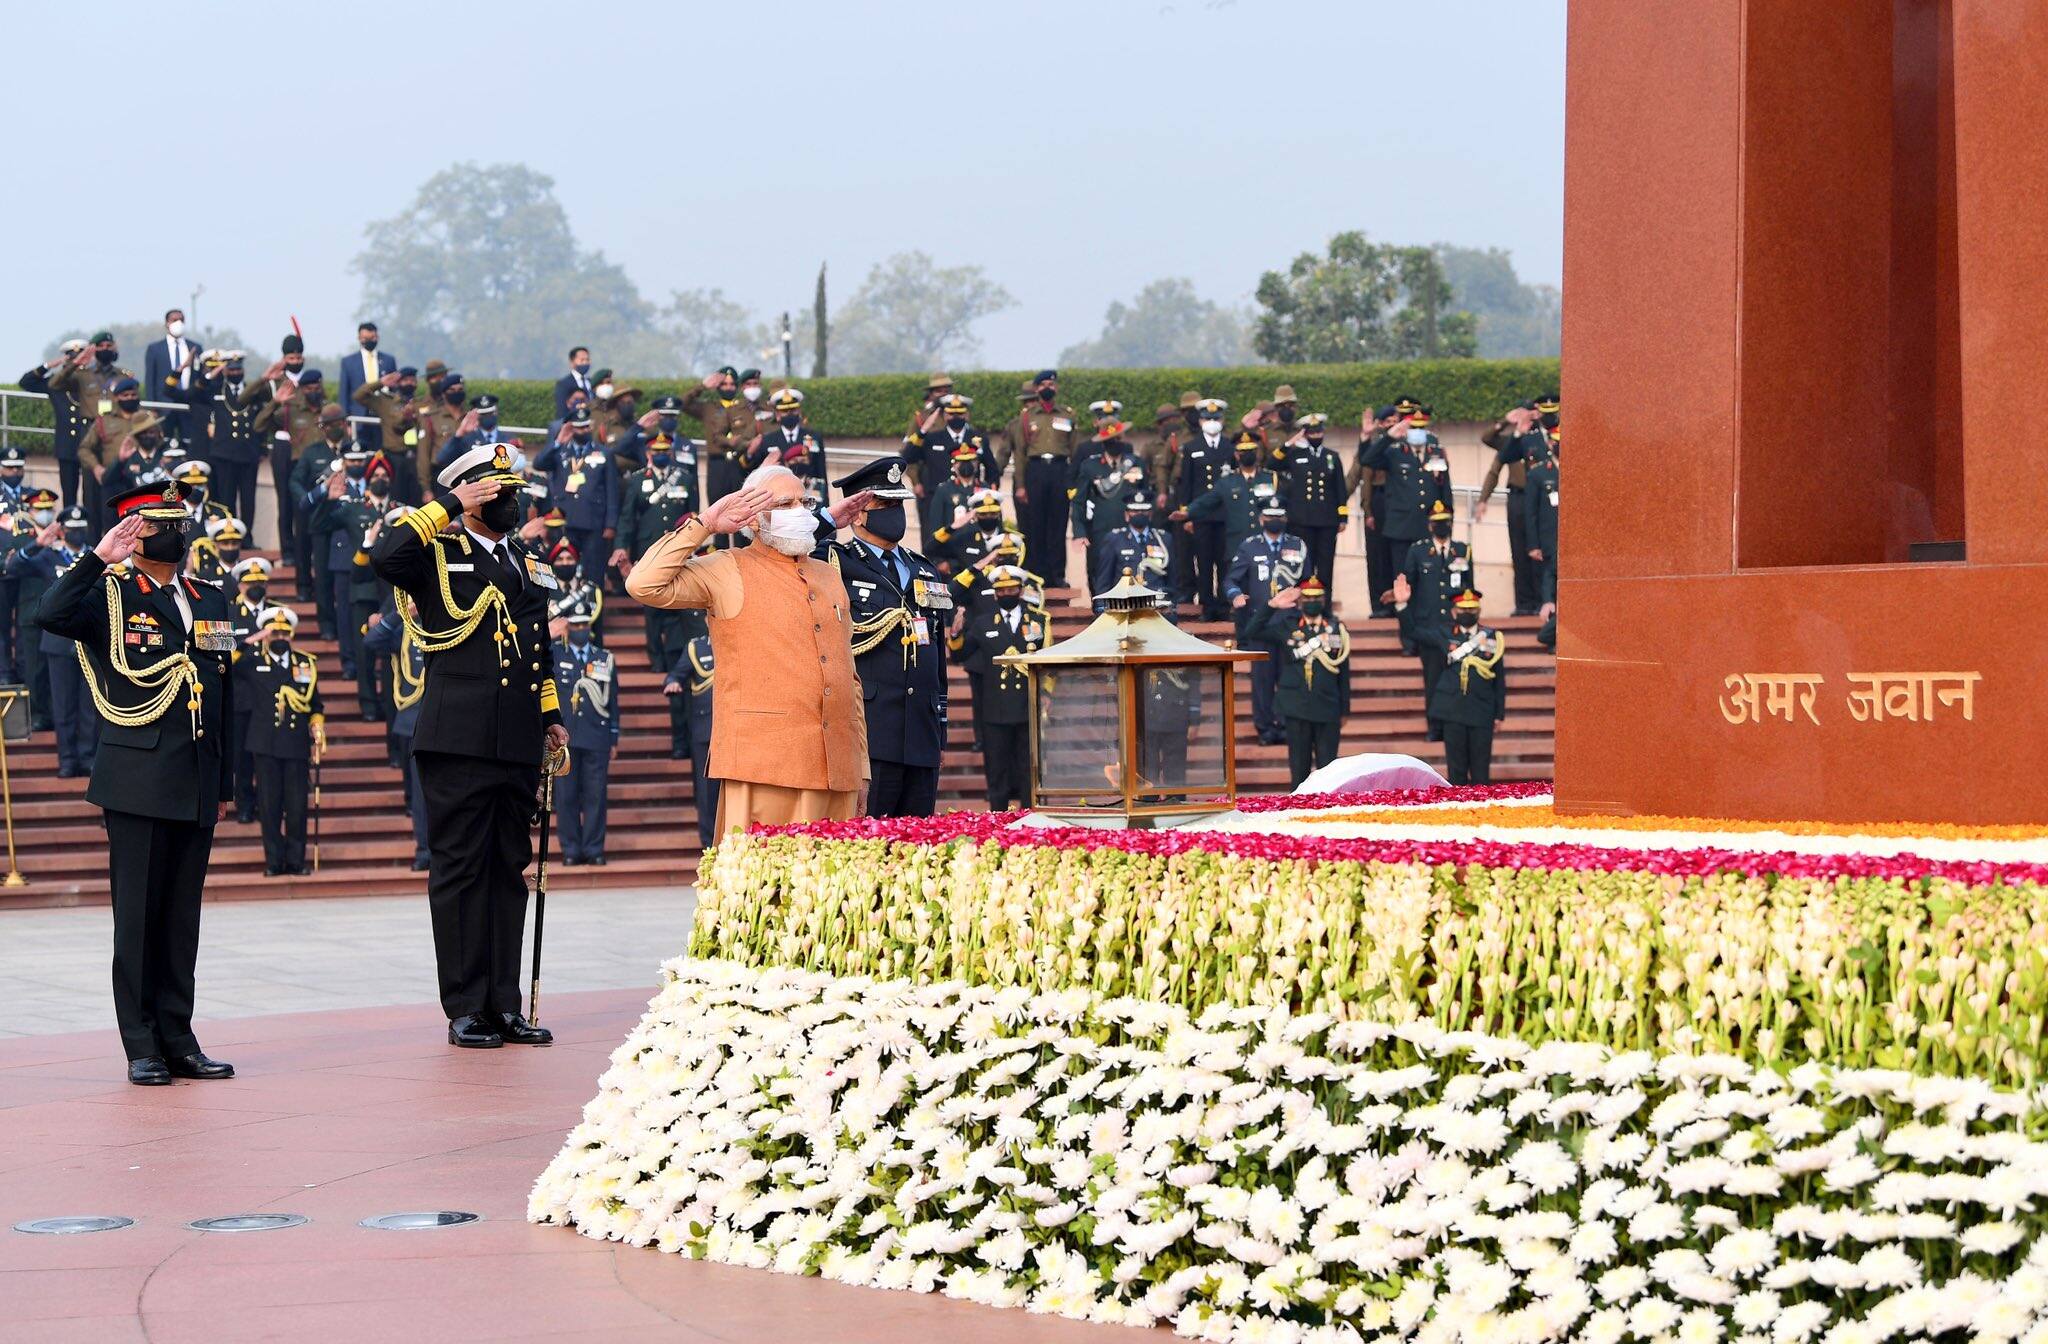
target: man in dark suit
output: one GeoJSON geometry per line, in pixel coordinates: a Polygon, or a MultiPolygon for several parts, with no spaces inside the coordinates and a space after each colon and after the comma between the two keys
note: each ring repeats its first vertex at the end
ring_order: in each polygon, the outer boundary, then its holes
{"type": "Polygon", "coordinates": [[[795,388],[785,388],[775,394],[771,408],[775,417],[745,458],[745,465],[748,472],[768,463],[772,453],[775,463],[789,468],[813,491],[821,504],[830,500],[826,484],[826,449],[823,439],[805,423],[802,414],[803,394],[795,388]]]}
{"type": "Polygon", "coordinates": [[[1448,621],[1440,612],[1424,611],[1416,601],[1406,574],[1397,576],[1392,594],[1404,634],[1419,647],[1433,646],[1442,653],[1437,682],[1429,693],[1425,711],[1432,722],[1441,726],[1446,756],[1446,777],[1452,785],[1489,784],[1492,743],[1497,724],[1504,718],[1507,675],[1504,663],[1504,637],[1497,631],[1479,624],[1480,595],[1468,589],[1453,600],[1448,621]]]}
{"type": "Polygon", "coordinates": [[[545,605],[558,584],[551,569],[510,534],[518,531],[524,480],[512,471],[506,444],[474,446],[438,473],[436,497],[385,530],[371,549],[376,573],[414,599],[418,631],[427,651],[426,677],[413,744],[431,847],[429,895],[440,989],[451,1044],[469,1048],[551,1044],[552,1034],[521,1017],[520,959],[527,891],[524,869],[534,854],[531,835],[544,756],[567,751],[568,737],[559,708],[545,605]]]}
{"type": "MultiPolygon", "coordinates": [[[[199,346],[185,337],[186,323],[182,310],[172,308],[165,313],[165,337],[145,347],[144,399],[158,402],[187,403],[198,374],[199,346]]],[[[164,412],[169,433],[181,441],[189,451],[197,452],[203,432],[201,418],[188,410],[164,412]]]]}
{"type": "Polygon", "coordinates": [[[934,812],[947,715],[946,636],[953,604],[946,582],[929,561],[900,544],[907,524],[904,502],[912,498],[901,460],[890,456],[874,461],[834,483],[847,499],[872,488],[875,498],[849,521],[855,540],[828,543],[819,554],[833,559],[847,591],[857,674],[865,703],[867,745],[870,759],[869,815],[878,816],[928,816],[934,812]]]}
{"type": "Polygon", "coordinates": [[[314,654],[291,647],[299,617],[288,607],[268,607],[258,617],[263,642],[237,658],[233,671],[237,702],[250,705],[247,747],[254,761],[267,876],[310,874],[307,864],[307,810],[311,765],[325,749],[324,708],[318,685],[318,665],[314,654]]]}
{"type": "MultiPolygon", "coordinates": [[[[379,333],[375,322],[364,321],[358,327],[359,350],[340,360],[338,403],[351,415],[360,413],[355,393],[361,386],[378,384],[383,377],[396,371],[397,367],[394,357],[378,350],[379,333]]],[[[375,452],[382,448],[382,429],[380,424],[357,424],[355,437],[368,451],[375,452]]]]}
{"type": "Polygon", "coordinates": [[[46,631],[75,640],[86,659],[90,692],[105,721],[86,799],[102,809],[107,832],[114,925],[113,996],[131,1084],[164,1086],[175,1077],[210,1079],[232,1077],[233,1067],[206,1058],[191,1027],[201,897],[216,825],[232,807],[230,656],[235,642],[230,606],[219,589],[178,574],[192,520],[175,483],[159,480],[130,488],[105,501],[118,520],[93,551],[80,557],[45,594],[36,622],[46,631]],[[128,571],[110,575],[109,567],[125,563],[128,571]]]}
{"type": "Polygon", "coordinates": [[[587,401],[595,396],[591,374],[591,357],[588,348],[580,345],[570,350],[568,356],[570,371],[556,382],[554,388],[554,414],[556,421],[566,419],[568,412],[568,399],[571,393],[581,391],[587,401]]]}

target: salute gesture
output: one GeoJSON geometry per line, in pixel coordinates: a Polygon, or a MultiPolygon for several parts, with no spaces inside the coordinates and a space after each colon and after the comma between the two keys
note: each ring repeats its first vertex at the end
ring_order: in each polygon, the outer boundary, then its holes
{"type": "Polygon", "coordinates": [[[142,531],[145,521],[138,511],[123,519],[107,532],[95,549],[95,555],[109,566],[125,561],[138,550],[142,539],[142,531]]]}

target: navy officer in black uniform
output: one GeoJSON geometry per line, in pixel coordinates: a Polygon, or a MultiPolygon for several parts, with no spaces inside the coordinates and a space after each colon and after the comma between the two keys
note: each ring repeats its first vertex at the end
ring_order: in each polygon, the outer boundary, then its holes
{"type": "Polygon", "coordinates": [[[846,499],[871,488],[875,498],[851,520],[852,542],[831,542],[819,555],[836,563],[847,591],[853,624],[856,671],[863,691],[871,769],[868,814],[876,816],[928,816],[934,812],[947,717],[946,633],[954,604],[935,565],[900,544],[908,522],[904,502],[912,498],[901,459],[885,456],[834,483],[846,499]]]}
{"type": "Polygon", "coordinates": [[[551,568],[517,539],[525,480],[513,472],[505,444],[481,444],[465,450],[438,473],[439,494],[382,532],[371,553],[376,573],[413,598],[415,634],[426,657],[426,673],[413,745],[430,844],[429,894],[441,998],[451,1043],[466,1048],[551,1044],[552,1034],[521,1017],[519,974],[533,825],[544,755],[566,752],[569,737],[559,710],[546,601],[560,586],[551,568]]]}
{"type": "Polygon", "coordinates": [[[191,1026],[201,895],[217,823],[233,808],[230,665],[235,639],[229,602],[218,588],[178,573],[193,520],[173,481],[159,480],[132,486],[105,501],[118,520],[93,551],[81,556],[45,594],[36,623],[50,633],[75,640],[86,665],[89,693],[105,722],[86,799],[102,809],[108,836],[114,927],[113,996],[131,1084],[163,1085],[175,1078],[231,1078],[234,1069],[203,1054],[191,1026]]]}

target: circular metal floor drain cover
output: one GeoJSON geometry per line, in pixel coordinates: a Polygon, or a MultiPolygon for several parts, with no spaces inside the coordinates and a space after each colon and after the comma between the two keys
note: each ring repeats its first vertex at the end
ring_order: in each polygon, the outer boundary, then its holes
{"type": "Polygon", "coordinates": [[[132,1226],[134,1222],[132,1218],[117,1216],[74,1216],[46,1218],[21,1222],[14,1225],[14,1231],[28,1234],[63,1235],[90,1233],[115,1230],[132,1226]]]}
{"type": "Polygon", "coordinates": [[[255,1232],[295,1227],[308,1222],[306,1216],[294,1214],[241,1214],[200,1219],[186,1224],[189,1229],[202,1232],[223,1233],[255,1232]]]}
{"type": "Polygon", "coordinates": [[[423,1230],[449,1227],[479,1221],[479,1215],[470,1212],[442,1211],[402,1212],[375,1216],[362,1221],[361,1226],[382,1230],[423,1230]]]}

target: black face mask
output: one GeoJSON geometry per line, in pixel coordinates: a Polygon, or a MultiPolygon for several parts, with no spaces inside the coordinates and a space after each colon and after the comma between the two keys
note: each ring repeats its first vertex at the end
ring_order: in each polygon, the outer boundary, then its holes
{"type": "Polygon", "coordinates": [[[973,483],[978,475],[978,470],[974,465],[970,464],[956,469],[955,474],[956,479],[964,483],[973,483]]]}
{"type": "Polygon", "coordinates": [[[862,524],[869,533],[886,542],[893,543],[899,542],[905,534],[907,519],[905,512],[900,504],[893,504],[885,508],[877,508],[869,511],[862,524]]]}
{"type": "Polygon", "coordinates": [[[574,564],[566,564],[553,566],[555,575],[565,586],[573,583],[578,573],[578,566],[574,564]]]}
{"type": "Polygon", "coordinates": [[[317,410],[323,406],[325,402],[324,392],[313,390],[306,394],[307,405],[312,409],[317,410]]]}
{"type": "Polygon", "coordinates": [[[1437,539],[1448,539],[1452,534],[1452,524],[1448,522],[1432,522],[1429,526],[1430,534],[1437,539]]]}
{"type": "Polygon", "coordinates": [[[119,410],[126,414],[134,414],[140,410],[140,397],[122,397],[116,399],[116,404],[119,410]]]}
{"type": "Polygon", "coordinates": [[[67,526],[64,532],[64,543],[72,549],[81,551],[85,548],[89,538],[89,529],[81,527],[75,527],[67,526]]]}
{"type": "Polygon", "coordinates": [[[1327,607],[1322,599],[1309,599],[1301,601],[1300,608],[1304,615],[1313,617],[1322,615],[1327,607]]]}
{"type": "Polygon", "coordinates": [[[338,447],[345,435],[345,430],[339,426],[324,431],[324,438],[326,443],[338,447]]]}
{"type": "Polygon", "coordinates": [[[463,404],[466,398],[466,390],[459,387],[444,392],[444,399],[451,405],[459,406],[463,404]]]}
{"type": "Polygon", "coordinates": [[[587,362],[572,364],[572,369],[578,376],[587,378],[590,372],[590,364],[587,362]]]}
{"type": "Polygon", "coordinates": [[[173,564],[182,559],[187,549],[187,538],[183,532],[166,530],[155,533],[143,538],[139,549],[144,558],[162,563],[173,564]]]}
{"type": "Polygon", "coordinates": [[[1324,442],[1324,436],[1320,434],[1315,434],[1306,436],[1306,442],[1312,447],[1320,448],[1324,442]]]}
{"type": "Polygon", "coordinates": [[[1560,424],[1560,414],[1556,412],[1542,414],[1542,425],[1549,430],[1555,430],[1560,424]]]}
{"type": "Polygon", "coordinates": [[[1276,408],[1279,419],[1284,423],[1292,423],[1296,415],[1295,407],[1284,404],[1276,408]]]}
{"type": "Polygon", "coordinates": [[[95,359],[102,366],[112,366],[118,358],[118,351],[104,349],[95,351],[95,359]]]}
{"type": "Polygon", "coordinates": [[[368,484],[367,491],[372,497],[383,498],[388,496],[390,489],[390,480],[380,475],[380,477],[371,479],[368,484]]]}
{"type": "Polygon", "coordinates": [[[1058,393],[1056,387],[1045,386],[1038,389],[1038,395],[1041,401],[1048,403],[1052,402],[1058,393]]]}
{"type": "Polygon", "coordinates": [[[982,533],[992,535],[1000,529],[1000,518],[991,517],[977,520],[977,527],[982,533]]]}
{"type": "Polygon", "coordinates": [[[665,414],[658,419],[658,425],[660,432],[666,435],[673,436],[677,431],[679,423],[679,417],[675,415],[665,414]]]}
{"type": "Polygon", "coordinates": [[[495,429],[499,422],[499,416],[494,413],[479,415],[478,425],[480,429],[487,430],[495,429]]]}
{"type": "Polygon", "coordinates": [[[152,454],[162,446],[163,440],[161,434],[151,432],[137,436],[137,442],[143,449],[152,454]]]}
{"type": "Polygon", "coordinates": [[[359,465],[348,465],[343,468],[347,479],[354,481],[364,479],[365,469],[359,465]]]}
{"type": "Polygon", "coordinates": [[[635,404],[629,399],[614,399],[613,407],[615,414],[622,423],[634,419],[635,404]]]}
{"type": "Polygon", "coordinates": [[[248,584],[244,589],[245,600],[252,606],[262,606],[267,598],[267,584],[248,584]]]}
{"type": "Polygon", "coordinates": [[[1252,467],[1257,465],[1257,453],[1254,449],[1247,451],[1240,451],[1235,454],[1238,465],[1242,467],[1252,467]]]}
{"type": "Polygon", "coordinates": [[[376,350],[378,343],[377,339],[373,337],[360,342],[361,348],[366,352],[373,352],[376,350]]]}
{"type": "Polygon", "coordinates": [[[998,596],[997,601],[998,607],[1005,611],[1014,610],[1020,607],[1022,603],[1021,595],[1012,594],[998,596]]]}
{"type": "Polygon", "coordinates": [[[218,553],[223,564],[229,566],[239,559],[241,548],[239,544],[223,544],[218,547],[218,553]]]}
{"type": "Polygon", "coordinates": [[[793,433],[797,430],[801,423],[801,417],[796,415],[788,415],[781,418],[779,422],[784,430],[793,433]]]}
{"type": "Polygon", "coordinates": [[[1267,519],[1262,521],[1262,529],[1268,536],[1278,536],[1284,531],[1284,520],[1267,519]]]}
{"type": "Polygon", "coordinates": [[[270,641],[269,646],[272,656],[281,659],[289,656],[292,646],[292,640],[281,638],[270,641]]]}
{"type": "Polygon", "coordinates": [[[592,431],[587,428],[572,431],[572,441],[580,445],[588,445],[592,439],[592,431]]]}
{"type": "Polygon", "coordinates": [[[1476,626],[1478,617],[1476,613],[1464,611],[1454,613],[1453,619],[1456,625],[1462,628],[1469,629],[1476,626]]]}
{"type": "Polygon", "coordinates": [[[956,432],[963,431],[969,421],[964,417],[955,416],[947,419],[946,423],[949,429],[956,432]]]}
{"type": "Polygon", "coordinates": [[[1149,529],[1152,524],[1152,516],[1149,512],[1128,514],[1126,521],[1129,528],[1135,531],[1143,531],[1149,529]]]}
{"type": "Polygon", "coordinates": [[[415,398],[417,390],[417,383],[401,383],[396,386],[396,390],[401,399],[410,400],[415,398]]]}
{"type": "Polygon", "coordinates": [[[482,504],[479,513],[483,526],[493,532],[502,534],[509,533],[518,526],[520,515],[520,502],[516,494],[503,492],[482,504]]]}

